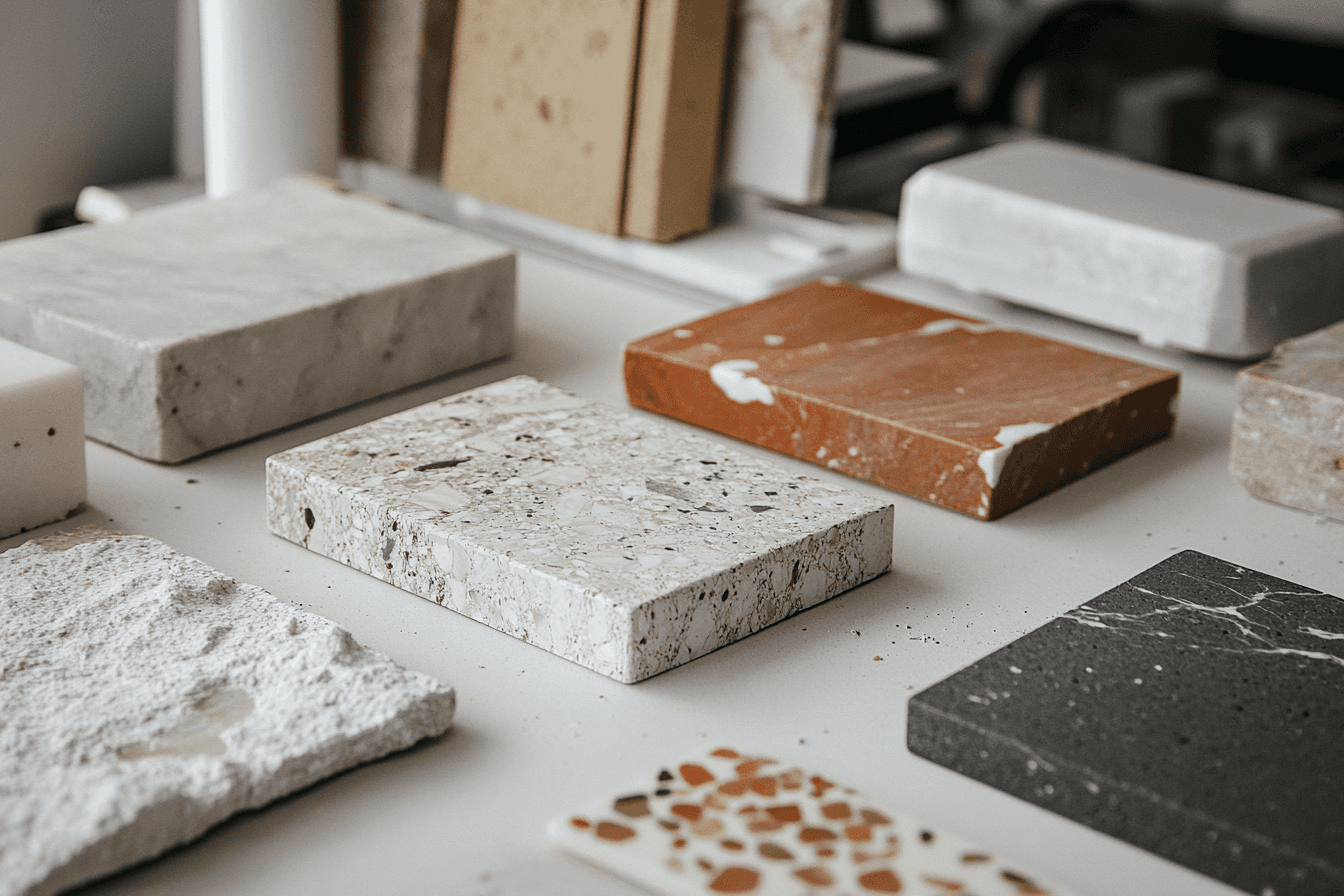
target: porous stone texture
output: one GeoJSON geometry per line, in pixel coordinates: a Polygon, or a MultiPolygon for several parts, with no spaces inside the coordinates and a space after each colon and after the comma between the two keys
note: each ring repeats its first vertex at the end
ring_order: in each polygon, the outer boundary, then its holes
{"type": "Polygon", "coordinates": [[[901,265],[905,270],[1137,336],[1146,343],[1234,359],[1264,355],[1278,342],[1344,319],[1344,214],[1335,209],[1235,186],[1059,143],[1025,139],[925,167],[904,185],[898,236],[901,265]]]}
{"type": "Polygon", "coordinates": [[[1340,799],[1339,773],[1344,761],[1344,599],[1192,551],[1173,556],[910,699],[907,741],[912,752],[1258,896],[1337,896],[1344,891],[1344,800],[1340,799]]]}
{"type": "Polygon", "coordinates": [[[0,895],[42,896],[99,877],[195,838],[212,825],[241,810],[257,807],[335,773],[446,731],[454,713],[454,690],[357,644],[348,632],[319,617],[292,609],[256,587],[241,584],[153,539],[87,528],[38,539],[0,555],[0,820],[0,895]]]}
{"type": "Polygon", "coordinates": [[[267,511],[270,528],[277,534],[617,680],[631,683],[687,662],[878,575],[892,562],[893,508],[885,502],[784,471],[650,419],[605,407],[526,377],[517,377],[431,403],[274,456],[267,460],[267,511]]]}
{"type": "Polygon", "coordinates": [[[67,517],[82,505],[86,497],[83,418],[83,391],[80,371],[74,366],[0,338],[0,539],[67,517]]]}
{"type": "Polygon", "coordinates": [[[730,309],[630,343],[625,349],[625,383],[631,404],[690,422],[983,519],[995,518],[1171,432],[1178,374],[919,305],[837,281],[817,281],[748,305],[730,309]]]}
{"type": "Polygon", "coordinates": [[[139,212],[125,221],[31,236],[0,244],[0,335],[77,365],[84,373],[86,429],[89,436],[150,460],[175,462],[504,354],[512,345],[514,301],[513,253],[486,240],[302,177],[226,198],[189,200],[139,212]]]}
{"type": "Polygon", "coordinates": [[[1344,521],[1344,322],[1279,345],[1270,359],[1238,373],[1238,406],[1233,417],[1230,461],[1232,473],[1257,497],[1344,521]]]}
{"type": "Polygon", "coordinates": [[[948,833],[937,830],[904,813],[893,812],[818,774],[725,747],[662,769],[624,792],[552,822],[547,831],[552,841],[579,856],[665,896],[708,896],[725,893],[790,894],[832,894],[901,893],[923,896],[962,893],[980,896],[1066,896],[1063,890],[1047,886],[948,833]]]}

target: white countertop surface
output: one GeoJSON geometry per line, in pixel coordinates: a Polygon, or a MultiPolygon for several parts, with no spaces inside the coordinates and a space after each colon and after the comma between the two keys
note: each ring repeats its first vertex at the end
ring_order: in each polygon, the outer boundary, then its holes
{"type": "Polygon", "coordinates": [[[1192,548],[1327,592],[1344,594],[1344,525],[1251,498],[1226,472],[1237,364],[1145,348],[1132,339],[916,280],[893,271],[866,280],[873,288],[1183,372],[1180,412],[1174,436],[989,524],[752,447],[744,449],[792,469],[890,498],[896,506],[893,572],[717,652],[636,685],[622,685],[268,534],[264,519],[264,460],[268,455],[402,409],[512,375],[525,374],[622,407],[621,343],[705,314],[708,307],[530,254],[520,258],[519,342],[513,357],[295,427],[180,466],[160,466],[89,442],[89,509],[71,520],[0,542],[2,550],[49,531],[92,523],[150,536],[351,630],[360,641],[457,687],[460,709],[450,734],[224,823],[193,844],[80,891],[91,894],[437,894],[470,892],[483,874],[507,869],[545,852],[545,822],[687,754],[728,745],[802,765],[952,832],[1082,896],[1226,896],[1240,892],[920,759],[905,750],[906,698],[1179,550],[1192,548]]]}

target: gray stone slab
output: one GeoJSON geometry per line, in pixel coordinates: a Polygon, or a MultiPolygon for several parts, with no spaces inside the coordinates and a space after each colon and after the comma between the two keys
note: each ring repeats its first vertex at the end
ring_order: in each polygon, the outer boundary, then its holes
{"type": "Polygon", "coordinates": [[[1232,473],[1257,497],[1344,521],[1344,322],[1279,345],[1270,359],[1238,373],[1238,405],[1233,418],[1230,461],[1232,473]]]}
{"type": "Polygon", "coordinates": [[[301,177],[223,199],[185,201],[147,210],[118,223],[64,230],[0,243],[0,336],[78,365],[85,376],[87,435],[147,459],[175,462],[504,354],[513,344],[514,258],[508,250],[486,240],[301,177]]]}
{"type": "Polygon", "coordinates": [[[635,682],[698,657],[878,575],[892,562],[893,508],[888,503],[772,466],[666,424],[576,397],[528,377],[517,377],[431,403],[271,457],[267,463],[267,515],[274,533],[622,682],[635,682]]]}
{"type": "Polygon", "coordinates": [[[908,744],[914,753],[1258,896],[1337,896],[1344,891],[1344,806],[1340,782],[1344,746],[1344,599],[1190,550],[1169,558],[913,697],[909,703],[908,744]]]}
{"type": "Polygon", "coordinates": [[[446,731],[454,713],[454,690],[362,646],[335,624],[284,604],[260,589],[237,582],[153,539],[86,528],[33,541],[0,555],[0,881],[0,896],[43,896],[102,876],[190,840],[237,811],[258,807],[340,771],[446,731]]]}

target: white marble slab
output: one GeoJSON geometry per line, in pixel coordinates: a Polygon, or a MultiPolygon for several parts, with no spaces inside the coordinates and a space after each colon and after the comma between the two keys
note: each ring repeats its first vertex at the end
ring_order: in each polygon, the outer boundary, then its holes
{"type": "Polygon", "coordinates": [[[725,134],[723,179],[726,185],[794,204],[816,204],[824,200],[832,137],[833,98],[843,5],[839,0],[743,0],[738,5],[737,31],[725,134]]]}
{"type": "Polygon", "coordinates": [[[1265,354],[1278,342],[1344,318],[1344,216],[1337,210],[1171,171],[1064,144],[1029,139],[999,146],[923,168],[904,187],[898,236],[900,264],[907,271],[1138,336],[1145,343],[1235,359],[1265,354]]]}
{"type": "Polygon", "coordinates": [[[79,508],[86,498],[82,377],[77,367],[0,338],[0,539],[64,518],[79,508]]]}
{"type": "Polygon", "coordinates": [[[0,896],[43,896],[113,872],[190,840],[235,812],[260,806],[337,772],[446,731],[456,704],[453,689],[359,645],[348,632],[321,618],[294,609],[255,587],[236,582],[150,538],[87,528],[39,539],[0,554],[0,826],[0,896]]]}
{"type": "Polygon", "coordinates": [[[219,200],[189,200],[146,210],[118,223],[64,230],[0,243],[0,335],[75,364],[84,371],[87,435],[152,461],[178,461],[507,353],[513,344],[514,262],[512,252],[487,240],[300,177],[219,200]]]}
{"type": "Polygon", "coordinates": [[[857,896],[868,893],[904,893],[913,896],[960,894],[983,896],[1065,896],[1065,892],[1025,874],[986,851],[908,815],[885,808],[817,773],[725,747],[655,771],[632,787],[552,822],[547,831],[551,840],[568,851],[663,896],[709,896],[730,893],[782,896],[830,893],[857,896]]]}
{"type": "Polygon", "coordinates": [[[516,377],[394,415],[274,456],[267,461],[267,516],[274,533],[622,682],[634,682],[689,661],[880,574],[891,564],[894,510],[890,504],[774,467],[647,417],[609,408],[525,377],[516,377]]]}
{"type": "Polygon", "coordinates": [[[1271,501],[1344,521],[1344,322],[1279,345],[1269,360],[1241,371],[1237,377],[1238,403],[1233,419],[1230,457],[1232,474],[1253,494],[1271,501]]]}

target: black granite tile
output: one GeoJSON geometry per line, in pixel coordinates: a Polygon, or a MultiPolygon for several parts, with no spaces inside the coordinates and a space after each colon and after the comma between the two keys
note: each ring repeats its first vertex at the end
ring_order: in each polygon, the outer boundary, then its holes
{"type": "Polygon", "coordinates": [[[910,699],[907,746],[918,755],[1259,896],[1341,896],[1344,892],[1344,600],[1189,550],[1166,560],[910,699]]]}

